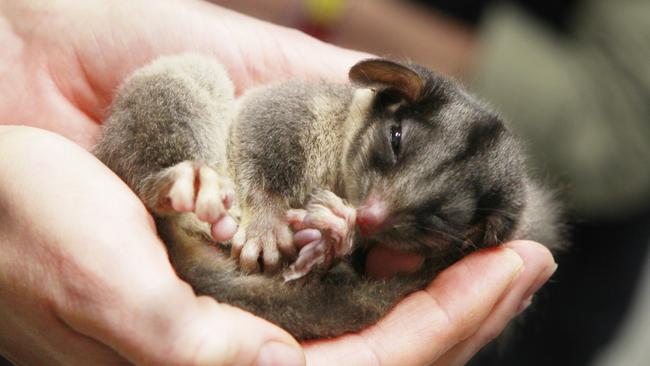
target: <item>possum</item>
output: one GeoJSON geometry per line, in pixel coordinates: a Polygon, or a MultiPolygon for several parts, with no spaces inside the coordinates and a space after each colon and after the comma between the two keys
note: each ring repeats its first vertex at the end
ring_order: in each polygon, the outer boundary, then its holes
{"type": "Polygon", "coordinates": [[[502,119],[452,80],[421,66],[379,58],[360,61],[349,70],[349,83],[293,81],[274,83],[255,88],[236,99],[232,82],[222,64],[203,56],[183,54],[163,57],[135,71],[118,90],[93,153],[131,187],[152,214],[177,274],[191,285],[196,293],[245,309],[282,327],[299,339],[331,337],[370,326],[408,294],[424,287],[443,269],[472,251],[523,238],[539,241],[554,249],[562,245],[559,212],[552,195],[530,179],[521,145],[502,119]],[[424,257],[420,270],[383,279],[372,279],[364,273],[365,254],[377,244],[424,257]]]}

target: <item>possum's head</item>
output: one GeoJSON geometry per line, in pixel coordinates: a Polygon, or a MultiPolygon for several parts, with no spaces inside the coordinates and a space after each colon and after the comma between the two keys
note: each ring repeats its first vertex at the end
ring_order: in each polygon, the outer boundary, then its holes
{"type": "Polygon", "coordinates": [[[350,79],[354,84],[374,90],[374,98],[344,157],[349,183],[348,198],[359,206],[357,222],[363,236],[390,246],[432,255],[463,253],[475,248],[492,246],[510,238],[517,224],[524,204],[525,176],[521,153],[516,142],[501,120],[450,80],[420,66],[403,64],[381,59],[361,61],[350,70],[350,79]]]}

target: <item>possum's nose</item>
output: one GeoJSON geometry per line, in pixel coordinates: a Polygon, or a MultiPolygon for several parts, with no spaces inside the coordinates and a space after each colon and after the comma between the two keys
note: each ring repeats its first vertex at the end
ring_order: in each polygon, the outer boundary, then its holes
{"type": "Polygon", "coordinates": [[[388,206],[384,201],[373,199],[369,199],[365,204],[358,208],[356,222],[359,227],[362,236],[368,237],[371,236],[377,232],[385,221],[388,216],[388,206]]]}

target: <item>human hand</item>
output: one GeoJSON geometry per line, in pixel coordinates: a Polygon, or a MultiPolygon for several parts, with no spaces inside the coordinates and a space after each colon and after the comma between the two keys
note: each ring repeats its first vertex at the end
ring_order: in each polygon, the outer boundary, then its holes
{"type": "Polygon", "coordinates": [[[264,22],[198,0],[170,0],[166,1],[134,0],[128,2],[59,0],[46,2],[33,0],[20,1],[0,0],[0,24],[7,23],[8,27],[0,27],[0,44],[3,50],[0,61],[0,124],[25,123],[59,133],[87,148],[96,141],[102,121],[118,86],[133,71],[159,56],[187,52],[201,53],[219,60],[227,69],[235,84],[238,94],[255,85],[288,78],[317,79],[324,78],[346,80],[348,68],[366,55],[326,44],[297,31],[264,22]]]}
{"type": "Polygon", "coordinates": [[[107,364],[196,365],[239,365],[264,364],[299,365],[305,362],[298,344],[285,332],[273,325],[248,313],[205,297],[196,297],[190,287],[175,275],[151,218],[140,201],[125,184],[90,154],[71,142],[51,133],[32,128],[0,126],[0,219],[0,353],[20,365],[103,365],[107,364]]]}
{"type": "MultiPolygon", "coordinates": [[[[119,4],[98,0],[81,3],[64,0],[53,2],[13,2],[0,0],[0,12],[11,26],[0,31],[13,30],[3,41],[8,43],[0,61],[0,68],[13,69],[0,82],[0,122],[25,122],[57,132],[86,147],[92,146],[99,132],[99,124],[115,90],[122,80],[135,69],[160,55],[183,52],[198,52],[213,56],[226,65],[234,80],[239,92],[258,84],[291,77],[310,78],[326,77],[344,79],[350,65],[365,56],[321,43],[299,33],[254,20],[202,2],[173,0],[165,2],[138,0],[119,4]]],[[[331,356],[333,350],[349,349],[377,328],[373,327],[358,338],[351,336],[309,345],[307,351],[311,362],[321,362],[331,356]]],[[[161,276],[168,279],[170,267],[161,245],[157,240],[153,246],[158,249],[148,269],[150,276],[162,269],[161,276]]],[[[136,348],[150,345],[130,340],[128,330],[111,328],[112,339],[127,339],[129,350],[138,357],[146,350],[136,348]]],[[[85,348],[63,347],[67,338],[59,337],[56,346],[41,337],[39,341],[48,346],[48,356],[64,349],[71,355],[85,348]]],[[[102,330],[103,318],[84,307],[78,315],[102,330]]],[[[86,249],[95,252],[99,232],[88,226],[84,240],[92,244],[86,249]]],[[[137,292],[147,288],[146,277],[132,278],[130,290],[137,292]]],[[[118,286],[107,289],[105,296],[124,297],[125,291],[118,286]]],[[[23,226],[41,217],[42,209],[33,209],[33,217],[23,216],[23,226]]],[[[76,221],[66,213],[66,217],[58,217],[59,226],[65,227],[76,221]]],[[[405,318],[403,303],[388,317],[405,318]]],[[[417,264],[418,258],[403,257],[407,269],[417,264]]],[[[455,335],[459,324],[450,324],[449,331],[455,335]]],[[[108,202],[114,190],[108,190],[102,194],[108,202]]],[[[217,320],[206,318],[206,324],[220,325],[217,320]]],[[[138,268],[130,268],[123,273],[137,274],[138,268]]],[[[235,311],[238,317],[249,319],[250,315],[235,311]]],[[[409,346],[414,355],[420,353],[417,346],[409,346]]],[[[546,258],[539,250],[533,259],[546,258]]],[[[191,301],[186,293],[178,302],[191,301]]],[[[475,303],[471,305],[484,309],[486,303],[475,303]]],[[[31,322],[37,332],[45,328],[31,322]]],[[[137,267],[141,262],[122,263],[137,267]]],[[[174,319],[157,319],[163,323],[174,319]]],[[[99,252],[109,256],[108,249],[99,252]]],[[[233,326],[232,332],[243,331],[233,326]]],[[[360,354],[369,355],[369,348],[360,354]]],[[[68,203],[79,198],[69,197],[68,203]]],[[[70,170],[74,166],[63,162],[70,170]]],[[[202,334],[186,335],[198,338],[202,334]]],[[[184,291],[192,293],[185,284],[184,291]]],[[[36,253],[22,253],[28,257],[36,253]]],[[[73,171],[73,176],[84,175],[73,171]]],[[[216,352],[224,349],[215,346],[216,352]]],[[[25,178],[25,185],[32,184],[25,178]]]]}
{"type": "MultiPolygon", "coordinates": [[[[556,267],[550,252],[542,245],[532,242],[519,241],[506,244],[502,248],[487,249],[471,254],[445,270],[424,290],[411,294],[375,325],[357,334],[350,334],[329,340],[316,341],[304,345],[308,365],[398,365],[402,366],[431,365],[463,365],[487,343],[501,333],[511,319],[530,305],[532,295],[550,278],[556,267]]],[[[372,258],[368,258],[374,271],[384,273],[379,268],[381,263],[388,263],[384,255],[391,254],[383,251],[372,258]]],[[[405,269],[414,266],[417,261],[412,259],[403,261],[405,269]]]]}

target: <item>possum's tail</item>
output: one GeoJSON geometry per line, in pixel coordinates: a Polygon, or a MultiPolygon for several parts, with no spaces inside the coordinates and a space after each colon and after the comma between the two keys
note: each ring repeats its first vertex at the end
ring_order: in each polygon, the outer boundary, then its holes
{"type": "Polygon", "coordinates": [[[300,340],[335,336],[347,332],[354,332],[374,323],[396,303],[409,293],[422,288],[430,281],[433,275],[421,275],[397,276],[387,280],[370,280],[362,277],[346,264],[341,264],[322,276],[310,275],[297,281],[285,283],[281,276],[249,275],[241,274],[234,261],[216,247],[200,240],[192,242],[185,239],[181,245],[168,245],[171,259],[180,277],[192,285],[197,294],[210,296],[221,302],[227,303],[241,308],[278,325],[300,340]]]}

